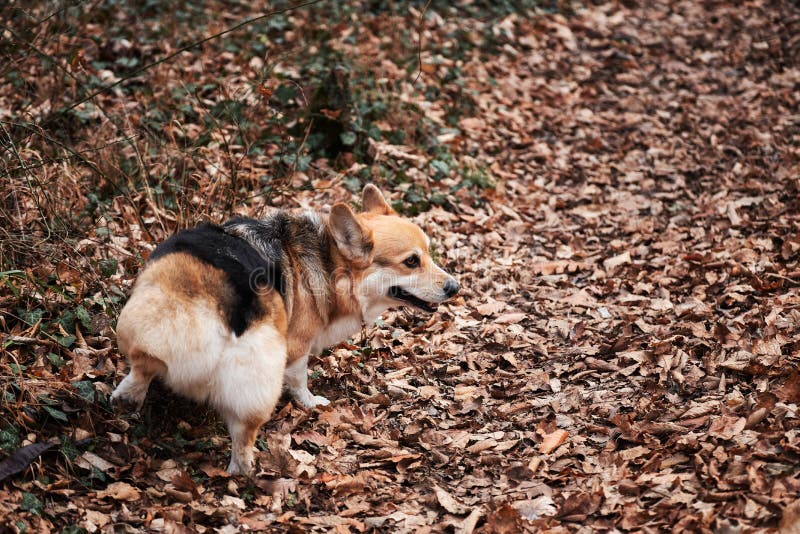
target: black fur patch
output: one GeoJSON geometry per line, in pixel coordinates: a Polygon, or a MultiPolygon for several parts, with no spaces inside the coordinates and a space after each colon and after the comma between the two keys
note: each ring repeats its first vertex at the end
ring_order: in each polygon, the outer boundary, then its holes
{"type": "Polygon", "coordinates": [[[285,297],[285,288],[280,259],[281,255],[280,242],[272,242],[270,248],[275,247],[274,257],[267,259],[245,240],[228,234],[222,227],[210,224],[203,224],[196,228],[182,231],[172,236],[156,248],[150,256],[148,262],[169,254],[179,252],[189,254],[208,264],[225,272],[236,296],[235,301],[226,306],[224,312],[229,326],[237,336],[241,335],[253,321],[259,318],[263,313],[257,293],[270,286],[285,297]]]}

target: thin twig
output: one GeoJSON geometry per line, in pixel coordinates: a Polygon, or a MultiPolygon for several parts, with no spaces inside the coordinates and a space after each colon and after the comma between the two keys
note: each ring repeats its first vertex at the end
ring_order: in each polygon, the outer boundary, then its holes
{"type": "Polygon", "coordinates": [[[419,17],[418,36],[418,63],[419,67],[417,75],[414,80],[413,84],[416,84],[423,72],[422,67],[422,48],[424,25],[424,16],[432,1],[433,0],[427,0],[427,1],[421,12],[419,17]]]}
{"type": "Polygon", "coordinates": [[[765,273],[765,276],[778,279],[783,280],[790,283],[794,285],[800,285],[800,282],[791,278],[775,273],[765,273]]]}

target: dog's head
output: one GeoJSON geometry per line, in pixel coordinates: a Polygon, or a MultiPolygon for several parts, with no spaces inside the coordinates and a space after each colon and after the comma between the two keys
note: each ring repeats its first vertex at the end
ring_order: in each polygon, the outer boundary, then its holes
{"type": "Polygon", "coordinates": [[[341,254],[359,274],[355,279],[357,292],[365,312],[374,313],[396,305],[410,305],[426,311],[433,311],[438,303],[444,302],[455,295],[460,287],[456,280],[435,263],[430,253],[430,240],[418,226],[395,213],[375,186],[370,184],[365,187],[362,194],[363,212],[356,214],[347,205],[339,203],[333,206],[330,217],[331,233],[341,254]]]}

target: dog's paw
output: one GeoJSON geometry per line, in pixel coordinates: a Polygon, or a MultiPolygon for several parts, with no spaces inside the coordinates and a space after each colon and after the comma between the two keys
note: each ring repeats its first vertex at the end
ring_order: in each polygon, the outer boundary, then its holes
{"type": "Polygon", "coordinates": [[[307,409],[312,409],[318,406],[326,406],[330,404],[329,400],[323,396],[313,395],[308,389],[301,391],[292,391],[293,396],[297,402],[307,409]]]}
{"type": "Polygon", "coordinates": [[[308,408],[313,408],[319,406],[326,406],[330,405],[330,400],[322,396],[312,395],[309,404],[305,406],[308,408]]]}
{"type": "Polygon", "coordinates": [[[144,403],[148,387],[148,382],[139,381],[135,380],[132,373],[124,378],[113,392],[109,400],[114,409],[125,410],[136,412],[140,412],[144,403]]]}
{"type": "Polygon", "coordinates": [[[240,476],[252,476],[254,470],[253,467],[253,461],[251,460],[234,458],[232,458],[227,469],[227,473],[231,475],[240,476]]]}
{"type": "Polygon", "coordinates": [[[139,413],[143,407],[144,401],[144,397],[138,398],[132,398],[131,396],[121,393],[118,390],[113,392],[109,399],[109,403],[114,411],[121,413],[139,413]]]}

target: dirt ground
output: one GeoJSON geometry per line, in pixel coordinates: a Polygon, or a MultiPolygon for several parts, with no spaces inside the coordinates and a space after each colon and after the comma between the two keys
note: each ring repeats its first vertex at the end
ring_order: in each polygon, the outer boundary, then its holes
{"type": "MultiPolygon", "coordinates": [[[[11,173],[3,211],[9,227],[42,237],[39,257],[15,250],[9,233],[5,253],[27,277],[4,274],[3,325],[6,331],[0,381],[6,393],[0,415],[2,458],[25,445],[51,442],[25,471],[0,481],[0,514],[12,531],[104,531],[479,532],[757,532],[778,527],[793,533],[799,520],[800,282],[800,8],[790,2],[638,2],[634,0],[504,13],[490,19],[432,5],[424,16],[421,78],[415,82],[415,40],[400,63],[393,34],[403,28],[414,38],[420,11],[387,12],[331,27],[331,47],[379,80],[373,91],[394,103],[376,124],[383,131],[406,131],[407,137],[365,140],[367,147],[298,169],[298,158],[270,203],[285,207],[330,205],[373,180],[430,233],[440,262],[463,284],[460,296],[433,314],[392,310],[360,340],[360,335],[311,361],[311,390],[332,400],[332,406],[308,412],[284,399],[260,433],[256,478],[229,478],[225,473],[228,438],[216,415],[155,386],[140,416],[112,413],[104,399],[128,368],[115,347],[112,322],[148,250],[178,227],[204,217],[219,220],[233,212],[257,216],[266,202],[262,197],[228,205],[222,191],[238,189],[215,168],[228,169],[243,147],[214,138],[184,163],[198,177],[174,208],[142,188],[108,193],[109,203],[91,201],[87,181],[116,171],[103,162],[110,148],[61,162],[48,160],[32,174],[57,179],[40,198],[26,190],[26,173],[11,173]],[[38,225],[37,199],[90,210],[76,239],[58,241],[38,225]],[[74,308],[71,331],[55,319],[74,308]],[[410,123],[424,115],[428,130],[410,123]]],[[[242,52],[216,57],[185,52],[137,77],[135,83],[154,86],[149,98],[124,85],[99,95],[86,130],[108,139],[129,131],[107,125],[124,112],[133,128],[145,124],[174,80],[191,71],[198,87],[208,75],[232,91],[251,77],[252,58],[242,52]]],[[[150,170],[173,165],[177,142],[150,153],[140,144],[150,170]]],[[[244,186],[254,188],[264,167],[258,154],[240,160],[244,186]]],[[[9,168],[44,156],[22,142],[9,168]]],[[[320,21],[296,10],[285,33],[320,21]]],[[[268,80],[247,99],[272,99],[279,87],[268,80]]],[[[2,120],[16,120],[21,105],[10,102],[2,120]]],[[[164,125],[166,138],[194,125],[164,125]]],[[[285,66],[285,79],[303,79],[285,66]]]]}

